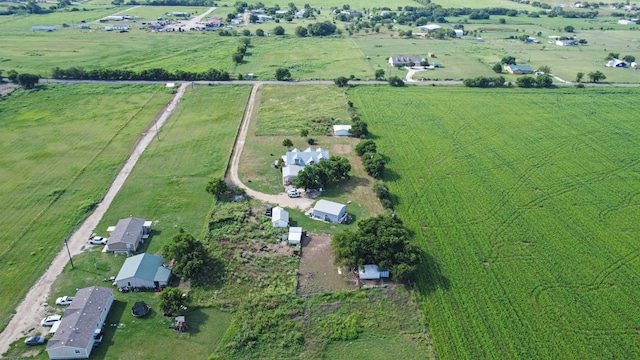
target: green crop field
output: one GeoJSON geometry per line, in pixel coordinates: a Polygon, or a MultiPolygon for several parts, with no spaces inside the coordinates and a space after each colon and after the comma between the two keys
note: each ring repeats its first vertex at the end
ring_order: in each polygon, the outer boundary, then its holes
{"type": "Polygon", "coordinates": [[[3,270],[0,275],[0,329],[5,329],[14,308],[61,249],[63,240],[95,206],[101,199],[125,160],[135,141],[170,98],[170,93],[159,86],[119,85],[98,86],[92,85],[62,86],[49,85],[34,91],[18,91],[0,102],[0,201],[3,205],[0,209],[0,260],[3,270]]]}
{"type": "Polygon", "coordinates": [[[117,223],[118,219],[132,215],[154,221],[154,234],[146,250],[152,253],[159,253],[163,245],[169,242],[177,232],[178,228],[183,228],[195,236],[200,236],[205,225],[205,218],[213,200],[205,191],[206,184],[211,178],[223,176],[225,171],[250,88],[246,86],[222,87],[203,86],[187,92],[173,116],[160,131],[159,140],[152,143],[144,154],[98,226],[98,233],[107,236],[106,228],[117,223]]]}
{"type": "Polygon", "coordinates": [[[550,91],[500,90],[477,90],[462,88],[407,88],[357,87],[348,93],[362,119],[368,122],[381,151],[390,157],[386,177],[391,192],[400,198],[395,212],[416,232],[415,240],[425,252],[418,290],[439,359],[516,358],[556,359],[636,358],[640,356],[638,283],[640,270],[640,247],[638,243],[640,204],[638,186],[640,167],[640,123],[630,115],[634,110],[629,100],[638,96],[638,89],[558,89],[550,91]]]}

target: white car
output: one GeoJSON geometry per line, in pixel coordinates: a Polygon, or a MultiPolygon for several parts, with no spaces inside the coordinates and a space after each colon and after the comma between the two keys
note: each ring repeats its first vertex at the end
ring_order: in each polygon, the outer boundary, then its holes
{"type": "Polygon", "coordinates": [[[56,305],[62,306],[66,306],[70,305],[74,298],[72,297],[67,296],[63,296],[56,299],[56,305]]]}
{"type": "Polygon", "coordinates": [[[108,240],[100,236],[95,236],[89,239],[89,243],[95,245],[106,245],[108,240]]]}
{"type": "Polygon", "coordinates": [[[52,315],[45,318],[41,321],[41,326],[53,326],[54,324],[62,319],[62,316],[58,315],[52,315]]]}
{"type": "Polygon", "coordinates": [[[297,198],[301,196],[300,192],[296,189],[292,189],[288,191],[288,196],[291,198],[297,198]]]}

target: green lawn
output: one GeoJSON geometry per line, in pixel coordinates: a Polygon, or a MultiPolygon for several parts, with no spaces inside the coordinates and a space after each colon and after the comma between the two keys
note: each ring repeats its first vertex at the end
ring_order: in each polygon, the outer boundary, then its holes
{"type": "Polygon", "coordinates": [[[628,115],[634,111],[628,100],[639,95],[638,89],[559,89],[536,92],[517,89],[481,90],[461,88],[408,88],[402,89],[359,87],[348,92],[360,115],[377,137],[378,149],[390,157],[386,179],[392,194],[398,195],[397,213],[415,233],[415,240],[425,252],[418,291],[439,359],[515,358],[638,358],[640,342],[637,332],[638,281],[640,248],[637,243],[639,209],[638,188],[640,125],[628,115]]]}
{"type": "Polygon", "coordinates": [[[0,329],[6,326],[14,308],[61,248],[63,241],[103,197],[139,135],[170,98],[170,92],[158,86],[120,85],[97,86],[93,85],[57,86],[49,85],[33,91],[18,91],[1,101],[0,149],[0,201],[3,205],[0,209],[0,260],[3,270],[0,277],[0,329]]]}
{"type": "Polygon", "coordinates": [[[223,176],[226,168],[250,88],[245,86],[224,87],[202,86],[192,90],[188,90],[175,113],[160,131],[159,140],[153,142],[139,161],[97,228],[98,233],[107,236],[106,228],[117,223],[118,219],[132,215],[154,221],[154,232],[147,251],[153,253],[160,252],[164,244],[171,240],[180,227],[197,237],[202,234],[206,221],[205,217],[212,205],[212,197],[205,192],[206,183],[212,178],[223,176]]]}

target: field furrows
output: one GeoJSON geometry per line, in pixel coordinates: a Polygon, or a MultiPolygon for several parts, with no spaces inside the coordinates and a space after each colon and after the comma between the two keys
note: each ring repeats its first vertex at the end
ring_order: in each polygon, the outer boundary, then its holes
{"type": "MultiPolygon", "coordinates": [[[[419,287],[423,295],[423,307],[434,336],[438,356],[445,358],[586,358],[635,357],[640,347],[640,317],[634,311],[640,304],[635,284],[640,278],[640,251],[634,240],[640,228],[635,220],[640,214],[637,185],[638,178],[640,126],[621,115],[627,111],[619,91],[605,92],[599,91],[579,97],[566,90],[561,101],[552,93],[472,91],[465,89],[404,89],[375,93],[371,89],[360,88],[349,91],[363,121],[367,121],[381,151],[390,158],[387,182],[392,193],[399,197],[396,213],[416,232],[416,241],[427,253],[419,287]],[[429,114],[428,120],[419,117],[425,112],[429,114]],[[458,106],[451,106],[451,99],[456,99],[458,106]]],[[[627,90],[628,97],[636,94],[638,90],[627,90]]]]}

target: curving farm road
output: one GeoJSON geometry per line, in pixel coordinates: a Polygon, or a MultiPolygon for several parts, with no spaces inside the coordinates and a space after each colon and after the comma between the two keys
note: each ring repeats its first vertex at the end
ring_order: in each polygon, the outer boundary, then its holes
{"type": "Polygon", "coordinates": [[[236,142],[233,149],[230,167],[228,176],[233,184],[243,189],[250,197],[273,204],[276,204],[283,207],[296,208],[305,211],[311,207],[313,200],[305,196],[298,198],[289,198],[285,192],[275,195],[265,194],[251,189],[244,184],[239,178],[238,173],[238,169],[249,126],[255,110],[260,106],[256,102],[256,96],[263,83],[259,82],[253,85],[251,93],[247,103],[242,121],[240,127],[236,142]]]}

